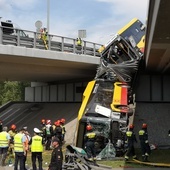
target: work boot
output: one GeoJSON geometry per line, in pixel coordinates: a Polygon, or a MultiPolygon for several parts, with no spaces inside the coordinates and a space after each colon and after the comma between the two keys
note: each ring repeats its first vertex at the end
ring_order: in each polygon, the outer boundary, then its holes
{"type": "Polygon", "coordinates": [[[150,162],[148,160],[148,156],[145,156],[144,158],[144,162],[150,162]]]}

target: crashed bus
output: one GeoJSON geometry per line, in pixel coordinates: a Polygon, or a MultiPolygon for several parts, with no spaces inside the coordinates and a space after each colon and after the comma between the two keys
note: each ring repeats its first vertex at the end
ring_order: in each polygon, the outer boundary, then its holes
{"type": "MultiPolygon", "coordinates": [[[[96,75],[94,79],[88,83],[84,92],[81,106],[78,115],[78,122],[76,136],[76,146],[84,149],[85,142],[84,137],[87,132],[86,127],[87,125],[91,125],[96,135],[95,146],[96,153],[98,158],[101,159],[108,157],[122,156],[126,152],[125,137],[129,122],[129,117],[133,115],[135,109],[129,106],[134,103],[133,94],[132,84],[134,83],[140,61],[143,55],[143,51],[141,51],[141,48],[144,48],[144,41],[142,46],[138,47],[132,34],[125,38],[117,34],[101,53],[100,64],[97,69],[96,75]]],[[[143,37],[143,34],[140,34],[141,38],[143,37]]]]}

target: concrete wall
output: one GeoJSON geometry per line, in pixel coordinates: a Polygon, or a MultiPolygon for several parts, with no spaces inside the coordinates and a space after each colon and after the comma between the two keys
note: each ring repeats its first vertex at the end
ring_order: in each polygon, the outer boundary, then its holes
{"type": "Polygon", "coordinates": [[[82,96],[85,88],[87,84],[87,82],[78,82],[76,83],[66,83],[51,85],[46,85],[39,83],[34,83],[32,87],[26,87],[25,90],[25,101],[34,102],[81,102],[82,100],[82,96]]]}

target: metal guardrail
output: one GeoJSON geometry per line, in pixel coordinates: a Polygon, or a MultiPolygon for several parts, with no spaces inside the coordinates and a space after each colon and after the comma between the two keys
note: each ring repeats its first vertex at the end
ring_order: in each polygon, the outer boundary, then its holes
{"type": "MultiPolygon", "coordinates": [[[[5,45],[11,45],[24,47],[29,48],[34,48],[39,49],[46,50],[46,48],[43,41],[40,37],[41,37],[41,34],[36,32],[25,30],[18,29],[0,26],[0,44],[5,45]],[[11,31],[8,32],[7,30],[6,32],[3,30],[7,29],[11,31]]],[[[76,45],[76,39],[72,38],[65,37],[54,35],[48,34],[47,37],[47,42],[48,48],[47,50],[57,51],[64,52],[79,54],[83,54],[93,56],[100,56],[98,50],[101,46],[101,44],[94,43],[82,40],[82,45],[81,49],[80,47],[76,45]]]]}

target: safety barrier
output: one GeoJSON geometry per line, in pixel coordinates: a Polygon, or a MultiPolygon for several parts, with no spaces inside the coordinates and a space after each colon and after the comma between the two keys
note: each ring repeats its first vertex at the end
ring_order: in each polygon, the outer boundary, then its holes
{"type": "Polygon", "coordinates": [[[48,45],[45,45],[44,40],[41,39],[41,33],[39,33],[31,31],[12,28],[11,28],[0,26],[0,44],[5,45],[9,45],[20,46],[28,48],[35,48],[44,50],[48,50],[64,52],[72,53],[83,54],[93,56],[100,56],[98,49],[100,48],[101,44],[99,44],[87,41],[82,40],[82,45],[80,49],[80,47],[76,45],[76,39],[67,37],[64,37],[56,35],[47,34],[46,40],[47,38],[46,44],[48,45]],[[7,29],[11,31],[7,32],[4,33],[3,29],[7,29]]]}

